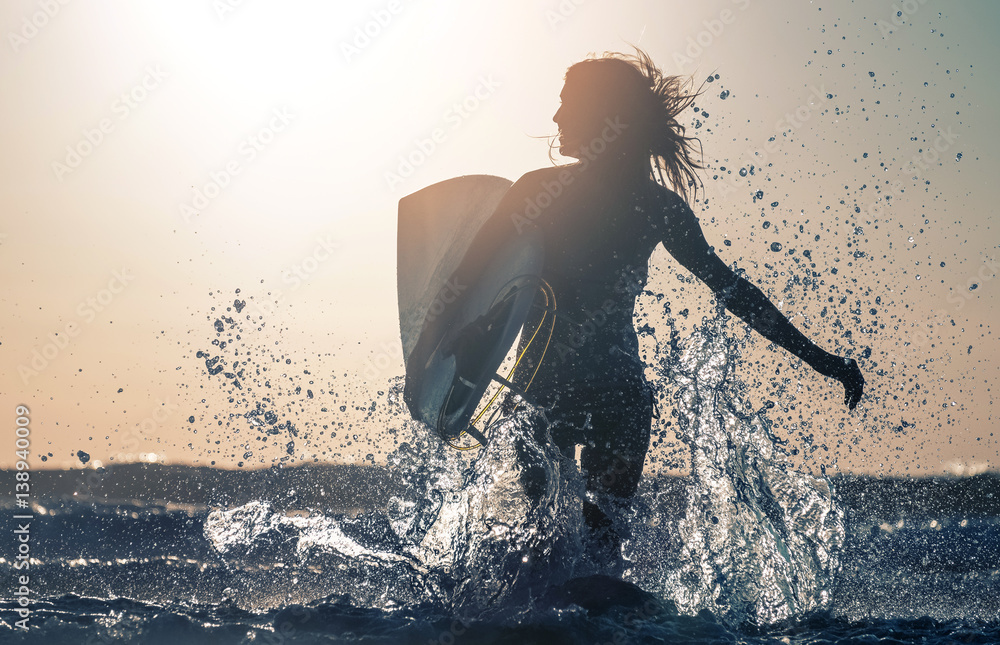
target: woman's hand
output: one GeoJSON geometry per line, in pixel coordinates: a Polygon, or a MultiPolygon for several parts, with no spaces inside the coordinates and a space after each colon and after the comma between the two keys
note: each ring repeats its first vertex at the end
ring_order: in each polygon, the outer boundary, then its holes
{"type": "Polygon", "coordinates": [[[828,375],[842,382],[845,388],[845,404],[853,411],[862,397],[865,380],[855,360],[836,357],[834,355],[832,363],[834,367],[828,375]]]}

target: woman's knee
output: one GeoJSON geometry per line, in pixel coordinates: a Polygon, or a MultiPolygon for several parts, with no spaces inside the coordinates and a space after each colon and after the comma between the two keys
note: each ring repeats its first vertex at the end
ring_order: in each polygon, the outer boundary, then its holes
{"type": "Polygon", "coordinates": [[[618,497],[630,497],[634,495],[641,477],[645,454],[629,456],[618,451],[606,452],[597,452],[596,448],[586,447],[581,454],[581,464],[587,476],[587,489],[593,492],[612,495],[618,497]]]}

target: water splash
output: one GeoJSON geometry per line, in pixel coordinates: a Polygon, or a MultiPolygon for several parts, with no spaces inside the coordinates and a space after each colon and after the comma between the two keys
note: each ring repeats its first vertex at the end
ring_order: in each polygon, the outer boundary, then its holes
{"type": "Polygon", "coordinates": [[[206,520],[204,533],[217,552],[231,564],[245,569],[249,562],[268,563],[283,562],[285,566],[337,568],[338,576],[355,582],[332,585],[326,592],[350,595],[352,602],[380,608],[418,602],[444,603],[456,615],[499,618],[512,617],[529,606],[553,584],[558,584],[585,570],[581,537],[582,480],[575,465],[547,443],[534,440],[535,429],[547,427],[535,411],[526,410],[499,424],[490,445],[469,465],[451,453],[445,453],[436,440],[402,444],[392,458],[394,468],[407,468],[408,496],[393,499],[385,511],[373,511],[355,518],[314,515],[307,517],[289,516],[267,504],[256,501],[232,510],[215,509],[206,520]],[[420,589],[425,595],[399,593],[399,589],[420,589]]]}
{"type": "MultiPolygon", "coordinates": [[[[204,532],[221,557],[243,569],[257,557],[297,569],[317,568],[338,573],[324,591],[349,595],[353,603],[381,609],[430,602],[447,608],[452,615],[477,619],[516,620],[540,605],[549,590],[571,579],[608,571],[588,556],[587,533],[582,517],[584,483],[576,462],[561,455],[549,441],[545,411],[527,406],[495,426],[490,444],[471,459],[451,451],[418,424],[407,420],[396,436],[409,437],[389,457],[389,466],[403,477],[405,494],[392,499],[387,507],[354,517],[312,514],[307,517],[290,515],[260,502],[210,513],[204,532]]],[[[732,378],[732,365],[739,356],[738,344],[723,333],[724,318],[715,317],[682,342],[658,346],[660,382],[670,384],[679,436],[690,449],[691,471],[680,503],[668,509],[658,492],[644,488],[625,522],[625,579],[675,604],[682,613],[693,614],[706,609],[728,624],[768,624],[827,607],[844,535],[843,514],[834,502],[829,480],[793,471],[764,413],[750,410],[740,384],[732,378]]],[[[384,405],[402,407],[398,380],[390,389],[384,405]]]]}
{"type": "Polygon", "coordinates": [[[658,370],[663,381],[672,383],[679,437],[691,450],[691,475],[682,509],[676,522],[648,522],[659,502],[648,491],[636,510],[634,537],[627,546],[631,563],[627,577],[642,587],[672,599],[684,614],[707,610],[733,624],[747,621],[762,625],[828,607],[844,533],[843,513],[835,503],[830,480],[793,471],[763,412],[751,412],[740,386],[732,377],[732,367],[740,352],[737,343],[722,331],[723,320],[717,317],[699,328],[663,358],[658,370]]]}

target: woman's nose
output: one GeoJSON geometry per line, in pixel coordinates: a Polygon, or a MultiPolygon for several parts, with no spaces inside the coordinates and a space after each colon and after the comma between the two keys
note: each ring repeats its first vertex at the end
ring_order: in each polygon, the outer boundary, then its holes
{"type": "Polygon", "coordinates": [[[563,108],[560,106],[553,115],[552,120],[558,125],[563,108]]]}

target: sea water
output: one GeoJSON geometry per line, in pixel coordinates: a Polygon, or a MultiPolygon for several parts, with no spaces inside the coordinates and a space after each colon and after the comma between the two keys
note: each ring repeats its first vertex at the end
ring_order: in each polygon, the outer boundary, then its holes
{"type": "MultiPolygon", "coordinates": [[[[618,562],[593,559],[581,513],[585,492],[577,462],[544,442],[545,410],[525,406],[492,428],[490,444],[470,458],[455,452],[401,414],[393,416],[398,445],[387,461],[398,485],[386,504],[349,513],[300,508],[261,498],[234,505],[174,505],[143,500],[100,503],[53,497],[36,505],[32,631],[15,629],[17,600],[6,594],[0,608],[4,643],[371,643],[886,642],[1000,642],[1000,523],[995,512],[903,513],[885,499],[866,501],[864,481],[842,479],[843,495],[831,479],[796,471],[773,432],[766,408],[754,411],[732,369],[740,350],[715,316],[681,340],[674,334],[657,348],[656,380],[672,386],[658,390],[661,406],[673,409],[668,431],[686,448],[689,477],[646,477],[632,507],[615,518],[624,540],[618,562]],[[566,593],[576,579],[609,586],[617,578],[627,581],[607,598],[594,589],[566,593]]],[[[402,411],[399,382],[378,405],[402,411]]],[[[10,526],[16,508],[2,510],[10,526]]],[[[13,576],[10,558],[1,564],[13,576]]]]}

